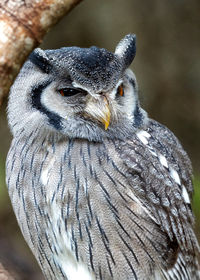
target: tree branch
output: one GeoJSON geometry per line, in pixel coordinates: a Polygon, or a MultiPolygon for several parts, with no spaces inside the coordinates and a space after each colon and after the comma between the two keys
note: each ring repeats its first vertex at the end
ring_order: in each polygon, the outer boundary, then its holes
{"type": "Polygon", "coordinates": [[[2,100],[2,99],[8,92],[10,87],[24,62],[31,51],[41,43],[42,39],[49,29],[56,23],[76,5],[82,0],[17,0],[1,0],[0,7],[0,105],[2,100]]]}

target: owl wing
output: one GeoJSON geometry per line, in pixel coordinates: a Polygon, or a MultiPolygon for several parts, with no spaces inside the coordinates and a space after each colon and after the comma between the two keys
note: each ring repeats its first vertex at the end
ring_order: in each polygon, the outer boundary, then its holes
{"type": "Polygon", "coordinates": [[[127,169],[127,177],[135,197],[138,199],[147,215],[152,222],[157,224],[160,228],[164,236],[169,238],[168,251],[172,249],[174,256],[166,254],[163,255],[164,263],[168,265],[163,273],[167,279],[174,279],[175,275],[180,274],[177,279],[199,279],[197,278],[191,278],[187,275],[197,275],[192,271],[197,271],[195,251],[197,250],[198,244],[192,228],[193,224],[193,217],[191,209],[190,200],[193,190],[191,177],[192,173],[191,163],[186,153],[173,133],[164,126],[153,120],[150,120],[148,125],[145,130],[140,130],[133,139],[121,145],[120,152],[122,158],[127,169]],[[188,268],[182,271],[181,266],[188,268]]]}
{"type": "MultiPolygon", "coordinates": [[[[149,144],[155,149],[156,148],[161,155],[164,155],[171,166],[178,174],[180,178],[181,184],[184,185],[188,192],[191,200],[193,192],[193,187],[191,177],[192,179],[192,169],[191,162],[187,154],[181,145],[179,141],[175,136],[168,128],[161,124],[153,120],[150,120],[149,125],[147,131],[151,136],[149,140],[149,144]]],[[[165,165],[161,157],[160,162],[165,165]]]]}

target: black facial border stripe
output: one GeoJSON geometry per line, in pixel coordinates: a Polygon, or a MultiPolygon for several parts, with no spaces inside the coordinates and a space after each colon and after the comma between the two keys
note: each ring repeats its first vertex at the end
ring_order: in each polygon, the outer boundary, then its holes
{"type": "MultiPolygon", "coordinates": [[[[137,102],[133,112],[134,117],[134,121],[133,125],[136,127],[140,127],[142,125],[143,121],[143,115],[141,111],[140,112],[140,107],[138,101],[137,102]]],[[[130,79],[130,83],[131,83],[134,89],[135,91],[136,89],[136,84],[134,80],[132,79],[130,79]]]]}
{"type": "Polygon", "coordinates": [[[48,87],[52,82],[52,80],[47,80],[33,87],[31,92],[32,104],[33,108],[37,109],[38,110],[42,113],[46,115],[48,118],[49,124],[51,124],[55,129],[60,130],[62,129],[62,126],[61,117],[47,109],[41,102],[41,95],[44,89],[48,87]]]}
{"type": "Polygon", "coordinates": [[[136,127],[140,127],[142,125],[143,121],[143,115],[140,110],[138,103],[137,102],[134,112],[134,126],[136,127]]]}

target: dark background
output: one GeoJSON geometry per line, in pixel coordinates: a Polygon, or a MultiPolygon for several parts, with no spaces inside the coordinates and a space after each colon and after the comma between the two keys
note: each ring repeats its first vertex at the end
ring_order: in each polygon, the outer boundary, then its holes
{"type": "MultiPolygon", "coordinates": [[[[168,126],[177,136],[187,151],[193,163],[195,192],[193,207],[196,217],[196,230],[199,237],[200,233],[200,125],[200,0],[153,0],[149,1],[141,0],[85,0],[68,15],[55,27],[49,32],[41,46],[43,48],[56,48],[75,45],[82,47],[87,47],[95,45],[114,51],[116,45],[127,33],[135,33],[137,37],[137,52],[136,57],[131,67],[135,73],[139,83],[141,104],[151,117],[168,126]]],[[[0,108],[0,260],[7,268],[13,272],[17,280],[38,280],[42,278],[38,268],[18,229],[8,196],[5,184],[5,161],[11,138],[6,120],[6,111],[7,99],[0,108]]]]}

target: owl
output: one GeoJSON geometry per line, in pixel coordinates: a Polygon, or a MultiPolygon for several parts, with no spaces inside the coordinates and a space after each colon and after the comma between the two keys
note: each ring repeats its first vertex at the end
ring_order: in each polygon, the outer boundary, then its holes
{"type": "Polygon", "coordinates": [[[193,229],[194,221],[190,203],[193,190],[191,178],[191,164],[186,153],[177,139],[169,129],[148,117],[147,113],[141,108],[138,96],[138,88],[135,76],[129,67],[133,60],[136,52],[136,35],[129,34],[118,43],[114,53],[102,48],[94,47],[87,48],[69,47],[53,50],[35,49],[26,62],[11,89],[8,106],[8,119],[13,138],[7,158],[7,182],[9,194],[17,220],[23,235],[39,264],[46,279],[51,280],[194,280],[200,279],[198,262],[199,248],[193,229]]]}

